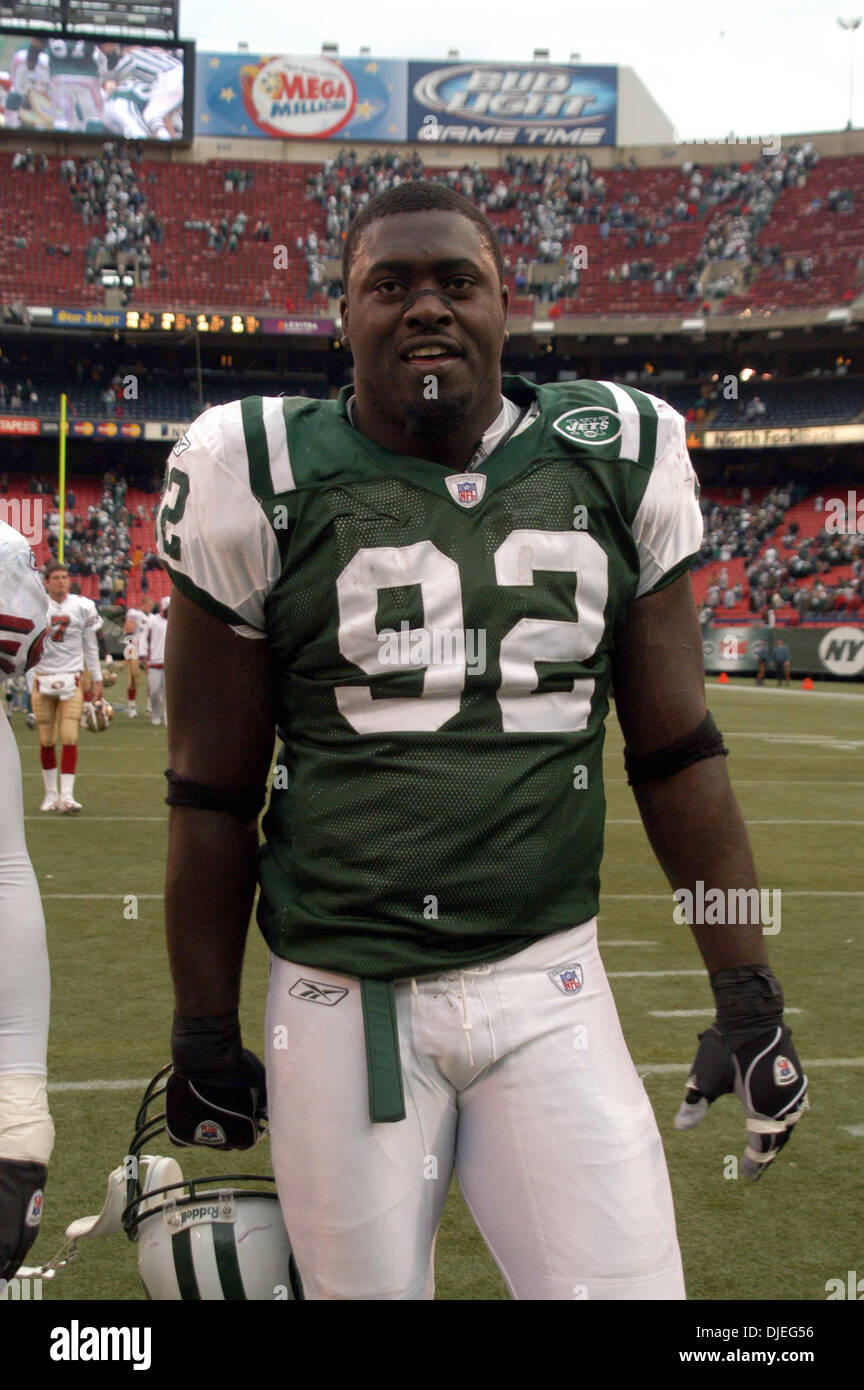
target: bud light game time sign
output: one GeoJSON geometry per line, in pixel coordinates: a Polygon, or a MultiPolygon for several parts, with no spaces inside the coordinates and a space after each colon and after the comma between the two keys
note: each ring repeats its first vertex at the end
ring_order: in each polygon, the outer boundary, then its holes
{"type": "Polygon", "coordinates": [[[618,71],[615,67],[579,67],[544,63],[521,64],[463,63],[446,67],[414,62],[409,64],[408,138],[471,145],[519,144],[563,147],[612,145],[616,143],[618,71]]]}

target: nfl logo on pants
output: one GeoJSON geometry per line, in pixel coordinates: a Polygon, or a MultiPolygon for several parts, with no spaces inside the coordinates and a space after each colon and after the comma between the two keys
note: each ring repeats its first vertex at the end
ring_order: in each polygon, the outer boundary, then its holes
{"type": "Polygon", "coordinates": [[[581,989],[583,982],[583,972],[581,964],[573,963],[547,972],[549,977],[561,992],[565,994],[575,994],[581,989]]]}

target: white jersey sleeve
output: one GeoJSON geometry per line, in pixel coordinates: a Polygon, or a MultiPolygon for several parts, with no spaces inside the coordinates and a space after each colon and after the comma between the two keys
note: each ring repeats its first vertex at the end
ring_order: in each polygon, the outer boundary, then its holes
{"type": "Polygon", "coordinates": [[[48,597],[38,571],[32,549],[20,533],[0,520],[0,678],[23,674],[37,640],[47,627],[48,597]]]}
{"type": "Polygon", "coordinates": [[[631,528],[640,558],[640,578],[636,598],[656,591],[686,572],[700,548],[703,535],[703,521],[698,501],[699,483],[687,449],[685,420],[668,403],[650,395],[657,417],[657,444],[651,476],[631,528]]]}
{"type": "Polygon", "coordinates": [[[98,682],[102,680],[102,675],[98,644],[96,634],[103,628],[103,622],[93,601],[82,596],[78,600],[83,611],[82,630],[82,643],[84,659],[94,681],[98,682]]]}
{"type": "MultiPolygon", "coordinates": [[[[168,460],[163,495],[157,518],[157,542],[160,556],[181,593],[233,627],[241,635],[256,639],[265,637],[265,601],[280,572],[279,550],[273,530],[253,490],[250,479],[254,463],[244,430],[241,401],[211,408],[198,418],[175,446],[168,460]]],[[[287,447],[281,398],[264,399],[264,447],[269,450],[271,465],[282,455],[287,469],[287,447]]]]}

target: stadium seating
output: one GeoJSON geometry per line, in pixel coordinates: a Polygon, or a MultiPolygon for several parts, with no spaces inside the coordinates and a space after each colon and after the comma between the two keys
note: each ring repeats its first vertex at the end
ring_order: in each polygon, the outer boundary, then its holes
{"type": "MultiPolygon", "coordinates": [[[[135,288],[131,304],[138,309],[163,306],[281,312],[327,313],[326,295],[308,296],[305,259],[296,249],[296,239],[312,230],[324,242],[324,211],[319,201],[307,197],[307,180],[321,165],[255,162],[251,186],[240,192],[225,183],[226,161],[164,163],[145,159],[137,167],[139,180],[164,229],[163,241],[153,245],[150,284],[135,288]],[[195,221],[233,220],[241,210],[248,215],[247,227],[236,251],[208,249],[206,231],[183,225],[195,221]],[[252,230],[259,218],[272,228],[271,242],[255,242],[252,230]],[[274,266],[274,248],[281,243],[287,247],[287,268],[274,266]]],[[[801,185],[782,189],[758,238],[758,248],[780,246],[780,262],[754,270],[750,288],[716,303],[724,313],[845,303],[855,295],[859,281],[860,213],[829,210],[828,199],[832,189],[847,189],[860,207],[864,194],[864,155],[820,160],[801,185]],[[809,278],[786,278],[785,258],[812,258],[809,278]]],[[[12,152],[0,152],[4,200],[0,216],[0,303],[23,299],[31,305],[103,306],[104,290],[85,283],[85,250],[92,235],[103,230],[100,218],[86,228],[70,204],[69,186],[60,179],[59,158],[51,157],[48,172],[11,172],[12,152]]],[[[628,228],[612,226],[604,237],[598,219],[576,226],[567,252],[577,245],[587,248],[587,267],[576,295],[553,305],[554,314],[680,314],[692,306],[692,293],[682,301],[670,287],[656,292],[652,278],[609,282],[608,273],[630,259],[650,259],[655,273],[671,269],[682,284],[694,270],[712,208],[691,218],[667,223],[668,244],[627,249],[628,228]]],[[[682,177],[679,169],[606,170],[605,209],[636,193],[639,214],[658,215],[673,202],[682,177]]],[[[524,291],[515,296],[514,316],[529,316],[537,310],[533,294],[524,291]]],[[[519,210],[492,211],[491,220],[505,230],[519,223],[519,210]]],[[[530,262],[536,255],[534,246],[517,244],[504,246],[512,265],[520,254],[530,262]]],[[[513,175],[500,173],[501,182],[511,187],[513,175]]]]}

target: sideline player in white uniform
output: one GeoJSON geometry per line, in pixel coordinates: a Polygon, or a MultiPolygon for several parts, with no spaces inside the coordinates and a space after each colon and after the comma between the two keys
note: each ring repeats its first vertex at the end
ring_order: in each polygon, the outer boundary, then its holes
{"type": "Polygon", "coordinates": [[[18,50],[13,57],[10,74],[11,82],[4,109],[4,123],[7,128],[50,129],[53,124],[50,63],[41,41],[34,41],[29,47],[18,50]]]}
{"type": "MultiPolygon", "coordinates": [[[[0,1280],[12,1279],[38,1233],[44,1187],[54,1139],[54,1128],[48,1108],[46,1084],[50,981],[44,917],[36,879],[25,840],[21,767],[16,742],[5,713],[0,709],[0,922],[0,1280]]],[[[21,674],[39,655],[47,620],[47,600],[30,547],[17,531],[0,521],[0,674],[21,674]]]]}
{"type": "Polygon", "coordinates": [[[38,727],[45,794],[40,810],[76,814],[82,806],[73,798],[83,700],[81,678],[85,667],[90,672],[93,701],[103,699],[103,682],[96,634],[102,622],[91,599],[69,593],[70,583],[69,572],[63,564],[55,562],[49,566],[47,575],[49,630],[33,682],[32,701],[38,727]],[[58,795],[56,744],[59,735],[61,743],[60,786],[58,795]]]}
{"type": "Polygon", "coordinates": [[[167,615],[170,600],[166,597],[155,610],[151,612],[146,624],[146,659],[148,682],[148,698],[150,710],[151,723],[157,727],[161,722],[167,726],[167,707],[164,696],[165,689],[164,674],[167,615]]]}
{"type": "MultiPolygon", "coordinates": [[[[237,1014],[241,961],[258,865],[258,921],[273,953],[266,1025],[271,1152],[285,1218],[307,1299],[431,1299],[435,1237],[454,1166],[467,1202],[516,1299],[667,1300],[685,1297],[670,1188],[657,1122],[626,1047],[595,938],[604,823],[602,731],[613,681],[629,776],[649,838],[674,888],[755,889],[755,869],[714,722],[706,712],[702,649],[688,569],[701,546],[702,526],[683,418],[661,399],[607,381],[537,384],[499,374],[508,299],[495,231],[467,198],[421,180],[381,194],[352,222],[344,252],[342,319],[356,374],[337,402],[257,397],[206,411],[170,457],[156,534],[175,587],[167,645],[170,828],[165,913],[176,1004],[165,1116],[175,1142],[224,1136],[224,1148],[250,1146],[260,1114],[261,1071],[243,1050],[237,1014]],[[257,823],[276,725],[283,740],[259,854],[257,823]]],[[[721,929],[693,924],[717,1003],[716,1023],[703,1034],[678,1123],[687,1128],[738,1081],[748,1135],[742,1174],[757,1178],[784,1144],[806,1105],[805,1085],[758,920],[721,929]]]]}
{"type": "MultiPolygon", "coordinates": [[[[127,669],[127,685],[128,711],[130,719],[137,717],[137,683],[141,673],[140,658],[146,655],[146,630],[149,617],[153,610],[153,599],[146,596],[141,599],[141,609],[128,608],[123,631],[124,639],[124,657],[127,669]]],[[[147,714],[150,714],[149,686],[148,688],[147,705],[147,714]]]]}

